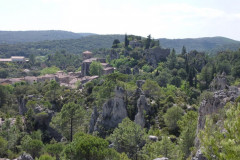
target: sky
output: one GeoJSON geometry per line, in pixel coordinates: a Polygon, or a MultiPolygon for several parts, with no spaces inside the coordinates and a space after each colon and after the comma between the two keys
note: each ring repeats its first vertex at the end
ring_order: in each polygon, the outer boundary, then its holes
{"type": "Polygon", "coordinates": [[[205,37],[222,36],[238,40],[240,40],[240,0],[0,0],[0,30],[16,31],[35,30],[62,30],[80,33],[84,32],[102,34],[131,34],[143,36],[145,37],[150,34],[154,38],[190,38],[205,37]]]}

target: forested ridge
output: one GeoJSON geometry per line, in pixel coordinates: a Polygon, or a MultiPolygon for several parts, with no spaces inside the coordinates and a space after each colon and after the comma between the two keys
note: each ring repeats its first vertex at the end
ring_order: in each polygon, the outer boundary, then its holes
{"type": "MultiPolygon", "coordinates": [[[[76,54],[80,54],[86,50],[96,50],[102,48],[111,48],[111,44],[115,38],[123,42],[124,38],[124,35],[99,35],[84,33],[75,33],[63,31],[24,31],[14,32],[0,31],[0,57],[9,57],[13,55],[18,55],[27,56],[27,57],[31,54],[40,55],[44,55],[54,53],[57,51],[65,50],[69,53],[76,54]]],[[[240,47],[240,42],[230,39],[223,37],[207,37],[205,38],[191,38],[181,39],[170,39],[160,38],[160,46],[164,48],[168,48],[173,49],[173,47],[178,55],[181,51],[183,45],[188,49],[188,51],[195,50],[206,52],[206,54],[212,55],[222,51],[230,50],[235,51],[240,47]]]]}
{"type": "MultiPolygon", "coordinates": [[[[99,62],[90,63],[90,76],[99,76],[98,78],[84,84],[78,84],[75,89],[60,85],[56,80],[28,83],[24,81],[11,84],[4,83],[0,85],[0,157],[12,159],[16,157],[43,160],[152,160],[159,158],[172,160],[199,159],[238,159],[240,155],[239,136],[239,127],[240,119],[239,115],[240,75],[240,50],[222,51],[210,56],[205,51],[189,48],[183,45],[180,51],[165,48],[162,42],[152,38],[150,34],[146,38],[132,35],[107,35],[102,43],[103,36],[94,35],[77,40],[50,41],[35,43],[31,43],[33,48],[46,43],[50,50],[37,53],[25,53],[24,49],[18,48],[21,55],[29,56],[29,63],[0,63],[0,76],[1,80],[5,78],[35,76],[47,74],[53,74],[60,70],[67,73],[77,72],[81,70],[83,59],[81,55],[76,53],[71,49],[76,41],[84,41],[89,47],[80,47],[75,50],[80,53],[81,49],[90,49],[95,57],[106,58],[106,62],[115,68],[114,73],[102,75],[103,68],[99,62]],[[60,46],[65,45],[67,48],[55,47],[54,43],[60,46]],[[101,49],[94,47],[102,44],[101,49]]],[[[0,56],[13,55],[19,55],[13,52],[0,56]]],[[[11,49],[18,45],[12,45],[11,49]]]]}

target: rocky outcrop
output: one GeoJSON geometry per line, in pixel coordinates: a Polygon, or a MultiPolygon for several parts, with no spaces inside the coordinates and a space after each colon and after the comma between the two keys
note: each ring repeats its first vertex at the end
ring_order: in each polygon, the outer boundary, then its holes
{"type": "Polygon", "coordinates": [[[195,157],[192,158],[192,160],[207,160],[206,156],[205,158],[201,151],[201,149],[199,149],[196,154],[195,157]]]}
{"type": "Polygon", "coordinates": [[[137,79],[136,84],[138,88],[142,88],[142,86],[145,82],[145,80],[138,80],[137,79]]]}
{"type": "Polygon", "coordinates": [[[149,112],[150,108],[148,104],[147,105],[147,101],[145,95],[140,95],[140,97],[137,102],[137,107],[138,111],[135,117],[135,118],[134,122],[138,124],[142,127],[145,127],[146,123],[146,119],[145,118],[146,116],[149,112]]]}
{"type": "Polygon", "coordinates": [[[158,63],[161,61],[166,61],[167,56],[170,54],[170,49],[164,49],[159,47],[156,47],[152,48],[148,50],[145,51],[145,53],[147,60],[148,64],[152,65],[153,67],[157,67],[158,63]]]}
{"type": "Polygon", "coordinates": [[[94,131],[94,127],[97,121],[97,119],[99,116],[99,114],[97,110],[97,106],[96,108],[95,106],[91,116],[90,124],[89,127],[90,125],[89,129],[89,133],[92,133],[94,131]]]}
{"type": "Polygon", "coordinates": [[[39,126],[37,127],[42,129],[46,131],[47,131],[47,132],[51,138],[53,138],[58,141],[60,141],[62,137],[62,135],[56,130],[50,126],[50,121],[51,123],[52,118],[55,114],[55,112],[39,105],[37,105],[34,109],[35,115],[36,113],[35,122],[36,122],[35,125],[39,126]],[[36,115],[39,115],[39,114],[44,117],[39,117],[36,115]]]}
{"type": "Polygon", "coordinates": [[[153,159],[156,160],[168,160],[168,158],[164,157],[160,158],[153,159]]]}
{"type": "Polygon", "coordinates": [[[240,94],[239,89],[236,87],[229,87],[229,89],[227,90],[219,90],[214,92],[212,96],[213,97],[208,97],[208,98],[203,100],[200,105],[199,112],[198,110],[199,116],[198,121],[197,132],[199,132],[199,130],[204,129],[206,115],[210,115],[214,113],[216,113],[221,109],[223,109],[227,102],[233,102],[240,94]]]}
{"type": "Polygon", "coordinates": [[[110,60],[119,59],[120,57],[119,53],[115,50],[113,48],[110,53],[110,60]]]}
{"type": "Polygon", "coordinates": [[[217,75],[213,80],[210,85],[210,90],[213,91],[228,89],[229,87],[229,83],[226,77],[226,73],[224,71],[221,75],[217,75]]]}
{"type": "Polygon", "coordinates": [[[27,111],[26,105],[27,101],[28,100],[24,97],[21,97],[17,99],[19,108],[19,113],[20,115],[24,115],[27,111]]]}
{"type": "Polygon", "coordinates": [[[133,73],[132,71],[133,75],[135,75],[139,74],[139,68],[135,66],[133,69],[133,73]]]}
{"type": "Polygon", "coordinates": [[[157,140],[158,142],[158,137],[156,136],[150,135],[148,136],[149,140],[156,142],[157,140]]]}
{"type": "Polygon", "coordinates": [[[34,160],[30,154],[24,153],[18,158],[16,159],[18,160],[34,160]]]}
{"type": "MultiPolygon", "coordinates": [[[[236,98],[240,95],[240,88],[235,87],[233,86],[229,86],[228,81],[225,75],[225,73],[221,74],[223,75],[217,75],[211,83],[210,87],[210,91],[212,91],[204,98],[200,104],[200,106],[198,111],[198,115],[197,134],[196,132],[197,136],[199,132],[204,129],[205,125],[206,116],[218,113],[221,109],[223,109],[227,102],[234,102],[236,98]]],[[[195,160],[206,160],[206,159],[201,152],[200,146],[200,142],[198,138],[196,138],[195,141],[195,146],[198,150],[196,154],[192,159],[195,160]]],[[[221,122],[219,121],[218,120],[217,124],[221,122]]]]}
{"type": "Polygon", "coordinates": [[[126,103],[125,102],[124,96],[124,92],[123,88],[119,87],[116,87],[115,90],[115,94],[114,98],[109,99],[108,101],[103,104],[102,110],[98,115],[97,111],[94,111],[91,118],[89,132],[91,133],[97,131],[100,135],[104,137],[108,131],[117,127],[119,123],[121,123],[123,119],[127,117],[126,103]]]}

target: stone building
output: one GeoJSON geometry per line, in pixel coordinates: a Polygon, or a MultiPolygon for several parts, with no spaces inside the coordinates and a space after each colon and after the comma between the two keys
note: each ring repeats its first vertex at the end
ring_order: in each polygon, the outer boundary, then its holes
{"type": "Polygon", "coordinates": [[[143,45],[140,41],[134,40],[135,41],[130,41],[129,44],[132,48],[140,47],[141,49],[143,46],[143,45]]]}
{"type": "Polygon", "coordinates": [[[11,56],[11,58],[4,58],[0,59],[0,62],[25,62],[30,61],[23,56],[11,56]]]}

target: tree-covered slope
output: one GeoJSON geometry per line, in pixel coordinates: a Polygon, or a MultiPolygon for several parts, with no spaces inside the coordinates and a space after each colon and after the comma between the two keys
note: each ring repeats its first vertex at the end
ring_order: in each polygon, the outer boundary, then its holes
{"type": "MultiPolygon", "coordinates": [[[[45,55],[49,53],[54,53],[57,51],[65,50],[69,53],[77,54],[81,53],[86,50],[93,50],[101,48],[111,48],[114,40],[119,39],[122,43],[124,40],[124,35],[92,35],[84,34],[85,36],[81,38],[75,39],[75,38],[83,36],[82,34],[77,35],[77,34],[71,32],[59,31],[43,31],[42,33],[47,32],[52,34],[46,34],[45,33],[45,38],[53,39],[53,38],[57,39],[58,38],[62,40],[51,40],[36,42],[32,42],[12,44],[1,44],[1,39],[5,39],[1,35],[2,33],[0,32],[0,57],[7,57],[15,55],[19,55],[26,56],[32,54],[45,55]],[[71,40],[66,38],[71,37],[71,40]]],[[[160,39],[160,45],[164,48],[175,48],[177,54],[181,52],[183,46],[185,46],[188,52],[192,50],[202,51],[206,52],[210,54],[215,54],[220,51],[231,50],[238,50],[240,47],[240,42],[228,38],[220,37],[208,37],[204,38],[198,38],[192,39],[194,38],[180,39],[163,39],[165,38],[160,39]]],[[[26,42],[26,40],[32,41],[39,40],[40,37],[43,39],[44,38],[44,34],[37,38],[31,37],[29,31],[29,36],[25,37],[21,42],[26,42]]],[[[16,39],[17,42],[21,39],[16,39]]],[[[17,36],[18,34],[14,35],[17,36]]]]}
{"type": "Polygon", "coordinates": [[[54,30],[48,30],[44,31],[0,31],[0,44],[4,43],[11,44],[18,43],[31,42],[35,42],[49,40],[54,40],[73,39],[78,39],[82,37],[92,35],[92,33],[75,33],[66,31],[54,30]]]}
{"type": "Polygon", "coordinates": [[[159,39],[160,41],[161,46],[165,48],[175,48],[176,52],[179,53],[180,53],[183,46],[187,47],[187,51],[195,50],[208,52],[212,54],[213,54],[219,51],[228,50],[236,50],[240,48],[240,42],[238,41],[223,37],[205,37],[203,38],[196,38],[178,39],[167,39],[163,38],[159,39]]]}
{"type": "Polygon", "coordinates": [[[90,35],[92,36],[88,36],[78,39],[58,40],[51,41],[35,42],[20,44],[0,44],[0,56],[3,57],[7,57],[11,56],[16,55],[28,56],[30,54],[45,55],[49,53],[56,53],[54,52],[59,51],[63,50],[68,51],[68,53],[78,54],[81,53],[86,50],[90,50],[91,51],[95,49],[104,48],[110,48],[114,39],[118,39],[123,42],[124,36],[122,35],[90,35]]]}

